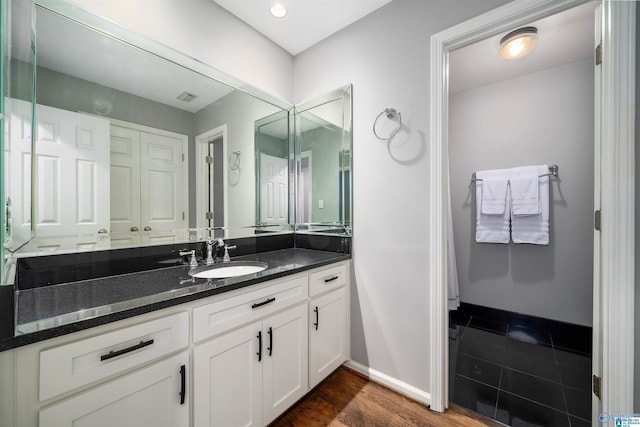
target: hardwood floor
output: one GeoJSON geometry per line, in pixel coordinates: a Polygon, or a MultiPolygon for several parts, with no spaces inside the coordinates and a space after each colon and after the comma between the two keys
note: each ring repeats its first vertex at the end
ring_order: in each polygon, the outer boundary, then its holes
{"type": "Polygon", "coordinates": [[[454,404],[443,414],[431,411],[425,406],[368,379],[356,372],[342,366],[315,388],[295,405],[272,423],[270,427],[301,426],[411,426],[455,427],[498,426],[502,425],[454,404]]]}

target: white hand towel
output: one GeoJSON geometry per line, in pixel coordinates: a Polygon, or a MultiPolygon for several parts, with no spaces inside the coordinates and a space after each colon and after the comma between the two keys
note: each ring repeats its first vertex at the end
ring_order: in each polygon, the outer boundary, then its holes
{"type": "Polygon", "coordinates": [[[505,208],[502,215],[486,215],[482,213],[481,204],[485,173],[478,171],[475,177],[483,180],[476,180],[476,242],[481,243],[509,243],[510,237],[510,228],[509,224],[510,216],[510,203],[509,190],[507,185],[505,201],[505,208]]]}
{"type": "Polygon", "coordinates": [[[480,201],[481,205],[481,213],[485,215],[502,215],[505,213],[507,189],[510,176],[510,170],[506,169],[500,169],[476,172],[476,178],[482,180],[482,197],[480,201]]]}
{"type": "MultiPolygon", "coordinates": [[[[511,236],[514,243],[525,243],[543,245],[549,245],[549,208],[550,204],[549,181],[549,176],[539,176],[538,181],[539,215],[512,215],[512,227],[511,236]]],[[[537,167],[537,175],[543,175],[549,172],[547,165],[541,165],[537,167]]]]}
{"type": "Polygon", "coordinates": [[[513,216],[526,215],[536,215],[541,214],[539,198],[539,183],[538,176],[548,173],[548,169],[546,165],[531,166],[512,168],[510,172],[510,183],[511,207],[513,216]]]}

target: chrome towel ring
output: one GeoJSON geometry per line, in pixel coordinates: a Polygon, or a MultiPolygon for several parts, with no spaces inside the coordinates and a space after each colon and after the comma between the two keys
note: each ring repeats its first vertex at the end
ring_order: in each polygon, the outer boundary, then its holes
{"type": "Polygon", "coordinates": [[[376,118],[373,125],[373,133],[378,139],[386,141],[391,139],[398,133],[402,126],[402,121],[401,114],[394,108],[385,108],[385,110],[380,113],[376,118]],[[376,130],[376,125],[378,121],[383,114],[389,119],[392,120],[397,116],[399,120],[398,127],[387,137],[383,137],[379,135],[376,130]]]}

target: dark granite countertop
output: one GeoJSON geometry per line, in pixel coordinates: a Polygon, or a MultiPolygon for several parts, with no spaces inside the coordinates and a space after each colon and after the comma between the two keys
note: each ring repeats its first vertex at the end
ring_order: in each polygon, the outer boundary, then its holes
{"type": "Polygon", "coordinates": [[[270,266],[265,270],[257,273],[233,278],[215,280],[195,279],[189,276],[189,266],[175,266],[153,270],[16,291],[16,335],[0,340],[0,351],[6,350],[78,331],[195,300],[349,259],[350,254],[295,248],[290,248],[248,255],[233,257],[232,261],[264,261],[270,266]]]}

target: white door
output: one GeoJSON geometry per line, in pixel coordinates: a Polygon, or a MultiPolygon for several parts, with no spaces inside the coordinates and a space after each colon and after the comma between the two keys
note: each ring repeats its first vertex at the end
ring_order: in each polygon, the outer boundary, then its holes
{"type": "MultiPolygon", "coordinates": [[[[40,237],[86,234],[107,233],[109,229],[109,175],[109,122],[105,119],[71,112],[42,105],[36,105],[35,212],[36,235],[40,237]]],[[[31,162],[30,136],[25,119],[30,117],[30,104],[24,101],[12,100],[11,169],[20,172],[12,177],[12,195],[29,194],[31,162]]],[[[26,227],[28,223],[30,200],[14,200],[12,214],[17,217],[18,225],[16,232],[26,227]]]]}
{"type": "Polygon", "coordinates": [[[220,336],[210,341],[197,345],[194,351],[194,427],[225,426],[255,426],[262,427],[262,362],[257,359],[261,338],[264,350],[261,321],[220,336]]]}
{"type": "Polygon", "coordinates": [[[110,197],[111,203],[111,233],[127,233],[122,238],[134,239],[140,230],[140,132],[127,128],[112,125],[110,137],[110,171],[111,193],[110,197]]]}
{"type": "Polygon", "coordinates": [[[287,159],[261,153],[260,158],[260,191],[261,195],[260,210],[260,221],[271,224],[288,224],[288,161],[287,159]]]}
{"type": "Polygon", "coordinates": [[[183,184],[183,145],[181,139],[144,132],[140,132],[141,154],[140,180],[141,186],[141,223],[142,231],[164,232],[184,228],[186,220],[183,202],[184,189],[183,184]]]}
{"type": "Polygon", "coordinates": [[[183,427],[189,425],[189,397],[186,393],[189,389],[187,381],[189,353],[185,352],[129,374],[85,392],[80,393],[61,402],[40,410],[39,427],[110,427],[117,426],[156,427],[183,427]],[[185,393],[183,402],[181,403],[181,392],[185,393]],[[185,367],[184,374],[181,373],[181,366],[185,367]],[[186,376],[183,389],[183,379],[182,375],[186,376]]]}
{"type": "Polygon", "coordinates": [[[263,420],[265,425],[272,421],[305,394],[308,390],[308,355],[307,332],[307,303],[292,308],[264,320],[263,328],[263,420]]]}
{"type": "Polygon", "coordinates": [[[313,388],[343,363],[346,359],[346,289],[343,288],[312,300],[309,307],[309,387],[313,388]]]}
{"type": "Polygon", "coordinates": [[[110,209],[109,192],[109,123],[107,119],[70,112],[37,104],[36,111],[36,233],[39,236],[106,233],[109,229],[109,214],[110,209]]]}
{"type": "Polygon", "coordinates": [[[31,197],[24,197],[31,194],[31,104],[20,100],[7,98],[6,110],[10,112],[10,132],[5,149],[9,154],[4,157],[10,159],[9,164],[5,171],[5,183],[10,189],[7,195],[10,199],[9,213],[8,218],[10,229],[7,238],[11,237],[11,241],[19,243],[27,242],[31,235],[31,197]]]}

